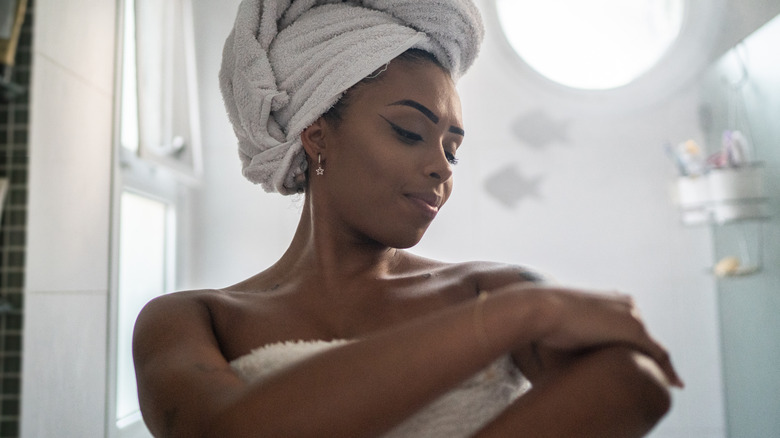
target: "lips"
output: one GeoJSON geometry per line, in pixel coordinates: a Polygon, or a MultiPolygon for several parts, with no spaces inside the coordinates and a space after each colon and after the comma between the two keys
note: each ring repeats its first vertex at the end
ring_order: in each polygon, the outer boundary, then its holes
{"type": "Polygon", "coordinates": [[[438,212],[442,201],[442,197],[430,192],[421,192],[419,193],[409,193],[405,195],[419,211],[432,219],[438,212]]]}

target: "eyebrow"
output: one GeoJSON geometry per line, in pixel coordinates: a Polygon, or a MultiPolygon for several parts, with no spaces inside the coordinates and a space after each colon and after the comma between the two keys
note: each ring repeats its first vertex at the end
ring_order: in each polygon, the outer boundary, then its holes
{"type": "MultiPolygon", "coordinates": [[[[390,104],[387,106],[399,105],[408,106],[415,109],[419,111],[429,119],[435,124],[439,124],[439,117],[429,109],[420,103],[416,101],[409,99],[405,99],[390,104]]],[[[448,130],[450,132],[459,135],[464,136],[465,134],[464,130],[456,126],[451,126],[448,130]]]]}

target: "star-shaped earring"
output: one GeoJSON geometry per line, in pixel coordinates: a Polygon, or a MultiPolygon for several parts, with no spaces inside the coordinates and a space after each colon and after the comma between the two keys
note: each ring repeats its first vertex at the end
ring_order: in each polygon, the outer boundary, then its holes
{"type": "Polygon", "coordinates": [[[324,174],[324,168],[322,168],[321,161],[321,154],[318,154],[318,167],[319,168],[315,169],[317,175],[320,176],[324,174]]]}

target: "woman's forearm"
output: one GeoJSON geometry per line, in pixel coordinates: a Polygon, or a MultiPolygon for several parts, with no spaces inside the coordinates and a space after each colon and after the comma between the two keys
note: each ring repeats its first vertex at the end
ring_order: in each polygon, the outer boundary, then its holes
{"type": "Polygon", "coordinates": [[[666,380],[657,365],[645,356],[625,347],[606,347],[586,354],[566,368],[529,391],[479,434],[479,438],[526,436],[558,438],[575,437],[580,438],[639,437],[645,435],[669,409],[671,400],[666,380]]]}

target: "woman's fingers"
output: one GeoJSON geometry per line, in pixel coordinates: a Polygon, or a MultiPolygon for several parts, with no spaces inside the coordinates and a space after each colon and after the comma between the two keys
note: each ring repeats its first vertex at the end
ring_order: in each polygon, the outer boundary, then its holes
{"type": "Polygon", "coordinates": [[[641,316],[633,298],[623,293],[603,293],[557,288],[520,286],[519,292],[537,294],[547,298],[541,301],[554,308],[549,313],[556,321],[550,321],[550,328],[538,342],[555,349],[572,350],[585,349],[598,346],[618,343],[627,345],[653,359],[663,371],[672,385],[682,387],[683,383],[672,365],[668,351],[651,337],[642,321],[641,316]]]}
{"type": "Polygon", "coordinates": [[[638,309],[633,299],[620,298],[622,308],[612,315],[603,317],[606,324],[601,326],[598,321],[584,322],[584,324],[590,324],[605,331],[595,336],[625,336],[622,342],[653,359],[659,366],[666,376],[671,385],[683,388],[683,383],[673,366],[667,349],[653,338],[649,333],[642,319],[638,309]]]}
{"type": "Polygon", "coordinates": [[[630,314],[640,329],[634,343],[644,344],[643,352],[653,359],[661,368],[666,375],[672,385],[683,388],[684,384],[672,364],[670,355],[667,349],[653,338],[648,332],[642,319],[641,314],[634,300],[631,298],[630,314]]]}
{"type": "Polygon", "coordinates": [[[672,364],[670,356],[668,352],[664,347],[657,343],[655,343],[654,352],[649,355],[660,367],[668,379],[670,384],[680,388],[684,387],[684,383],[676,371],[672,364]]]}

